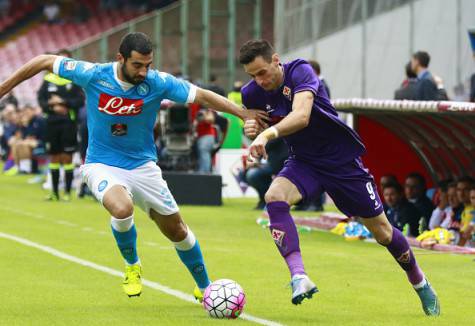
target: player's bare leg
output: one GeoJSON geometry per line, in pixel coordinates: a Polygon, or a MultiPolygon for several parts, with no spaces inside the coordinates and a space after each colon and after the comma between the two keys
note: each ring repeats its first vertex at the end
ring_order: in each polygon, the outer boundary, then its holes
{"type": "Polygon", "coordinates": [[[112,232],[122,255],[126,263],[125,277],[123,283],[124,292],[130,297],[136,296],[140,296],[142,289],[141,279],[142,277],[142,271],[139,257],[138,257],[136,244],[137,234],[134,223],[133,210],[133,202],[127,190],[122,185],[114,185],[106,192],[103,198],[103,206],[108,210],[111,215],[111,224],[112,232]]]}
{"type": "Polygon", "coordinates": [[[377,242],[386,247],[396,260],[401,267],[406,273],[409,281],[413,286],[421,300],[425,314],[431,316],[436,316],[440,315],[440,304],[435,292],[418,265],[407,240],[400,231],[392,226],[387,219],[384,213],[374,218],[362,218],[363,223],[373,235],[377,242]]]}
{"type": "Polygon", "coordinates": [[[179,212],[169,215],[162,215],[152,209],[150,211],[150,216],[155,222],[161,231],[174,245],[178,255],[191,274],[195,281],[197,286],[194,291],[194,294],[197,300],[202,301],[203,297],[203,292],[210,283],[200,246],[194,234],[184,222],[179,212]]]}
{"type": "Polygon", "coordinates": [[[285,260],[291,273],[292,299],[292,304],[299,304],[306,298],[311,298],[318,290],[313,282],[307,277],[304,267],[299,245],[299,238],[295,224],[290,214],[290,205],[297,203],[303,198],[296,186],[286,178],[282,177],[276,177],[269,188],[265,196],[265,199],[270,220],[270,231],[279,251],[285,260]]]}

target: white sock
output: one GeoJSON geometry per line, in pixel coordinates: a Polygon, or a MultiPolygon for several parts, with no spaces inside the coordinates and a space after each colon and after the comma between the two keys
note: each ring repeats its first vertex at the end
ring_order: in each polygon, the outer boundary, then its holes
{"type": "Polygon", "coordinates": [[[414,289],[419,289],[423,287],[427,284],[427,282],[425,278],[423,278],[423,279],[420,283],[413,285],[414,289]]]}
{"type": "Polygon", "coordinates": [[[132,214],[131,216],[123,219],[118,219],[112,216],[111,217],[111,225],[114,230],[118,232],[126,232],[131,229],[134,224],[134,217],[132,214]]]}
{"type": "Polygon", "coordinates": [[[183,251],[187,251],[193,248],[196,242],[196,240],[195,236],[191,230],[190,230],[187,225],[187,235],[184,240],[177,242],[173,242],[174,245],[177,250],[183,251]]]}

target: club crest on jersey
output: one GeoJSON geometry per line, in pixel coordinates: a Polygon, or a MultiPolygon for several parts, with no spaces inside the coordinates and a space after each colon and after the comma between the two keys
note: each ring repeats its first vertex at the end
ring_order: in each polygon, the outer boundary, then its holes
{"type": "Polygon", "coordinates": [[[136,89],[137,93],[141,96],[147,96],[150,90],[149,86],[145,83],[141,83],[143,84],[138,85],[136,89]]]}
{"type": "Polygon", "coordinates": [[[70,70],[74,70],[77,64],[77,61],[66,61],[65,64],[65,70],[72,71],[70,70]]]}
{"type": "Polygon", "coordinates": [[[140,114],[142,111],[143,103],[143,99],[127,99],[119,97],[114,97],[108,94],[103,93],[100,95],[98,109],[99,111],[110,115],[121,116],[132,116],[140,114]]]}
{"type": "Polygon", "coordinates": [[[282,246],[283,239],[285,235],[285,232],[277,229],[272,229],[272,237],[276,244],[280,247],[282,246]]]}
{"type": "Polygon", "coordinates": [[[287,97],[290,101],[291,99],[291,89],[289,87],[285,86],[284,85],[283,91],[283,95],[287,97]]]}

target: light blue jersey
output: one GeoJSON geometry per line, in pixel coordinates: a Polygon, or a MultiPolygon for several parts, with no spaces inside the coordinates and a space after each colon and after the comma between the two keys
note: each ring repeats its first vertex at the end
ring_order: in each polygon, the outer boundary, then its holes
{"type": "Polygon", "coordinates": [[[180,103],[193,103],[196,93],[196,86],[165,73],[154,70],[149,70],[144,81],[136,86],[120,80],[117,76],[118,63],[97,64],[60,57],[54,63],[54,72],[62,77],[70,80],[84,89],[86,97],[88,132],[88,145],[86,163],[100,163],[130,170],[142,165],[150,161],[156,162],[157,158],[153,135],[153,129],[161,101],[165,99],[180,103]]]}

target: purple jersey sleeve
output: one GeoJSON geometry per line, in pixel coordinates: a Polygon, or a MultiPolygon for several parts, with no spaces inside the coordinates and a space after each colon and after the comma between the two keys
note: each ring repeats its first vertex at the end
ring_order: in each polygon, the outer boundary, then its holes
{"type": "Polygon", "coordinates": [[[320,82],[313,69],[308,63],[302,63],[295,67],[292,72],[291,79],[293,83],[294,87],[293,89],[294,93],[305,91],[311,91],[316,97],[319,84],[320,82]]]}

